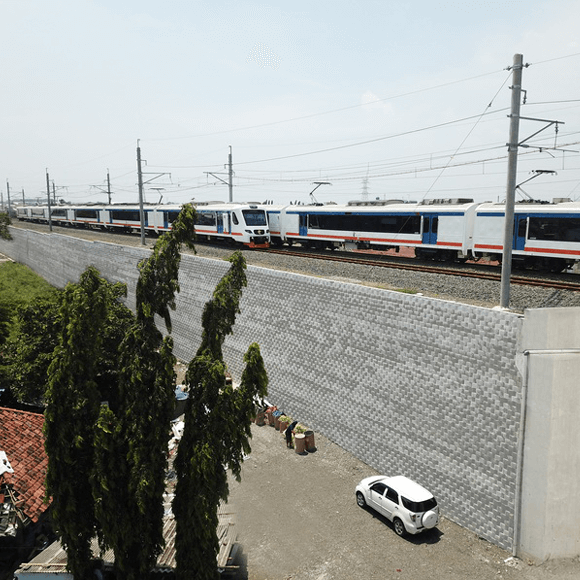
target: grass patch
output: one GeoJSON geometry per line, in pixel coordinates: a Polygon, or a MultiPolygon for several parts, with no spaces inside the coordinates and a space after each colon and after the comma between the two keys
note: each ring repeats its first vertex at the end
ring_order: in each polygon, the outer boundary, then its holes
{"type": "Polygon", "coordinates": [[[56,289],[26,266],[12,262],[5,262],[0,265],[0,300],[13,314],[19,306],[27,304],[37,297],[46,295],[56,291],[56,289]]]}

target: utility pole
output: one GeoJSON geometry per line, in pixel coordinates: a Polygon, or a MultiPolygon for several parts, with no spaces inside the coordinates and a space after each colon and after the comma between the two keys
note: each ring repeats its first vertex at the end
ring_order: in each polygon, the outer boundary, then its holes
{"type": "Polygon", "coordinates": [[[519,127],[522,83],[523,55],[515,54],[513,58],[513,85],[510,87],[512,91],[509,140],[508,147],[508,170],[506,194],[504,230],[500,304],[502,308],[509,308],[510,292],[510,281],[512,262],[512,253],[514,229],[514,210],[516,186],[517,163],[519,142],[519,127]]]}
{"type": "Polygon", "coordinates": [[[144,217],[143,200],[143,178],[141,160],[141,151],[138,139],[137,144],[137,163],[138,177],[139,199],[140,223],[141,245],[145,245],[144,217]]]}
{"type": "Polygon", "coordinates": [[[24,188],[22,188],[22,194],[23,206],[26,205],[25,202],[25,195],[24,188]]]}
{"type": "Polygon", "coordinates": [[[48,170],[47,168],[46,173],[46,184],[47,188],[48,210],[48,217],[49,229],[51,233],[53,230],[52,228],[51,211],[50,186],[50,182],[48,170]]]}
{"type": "Polygon", "coordinates": [[[233,199],[233,174],[232,151],[232,146],[229,146],[228,165],[228,181],[219,176],[219,174],[211,172],[204,172],[208,175],[210,175],[228,186],[229,192],[229,202],[232,203],[233,199]]]}
{"type": "Polygon", "coordinates": [[[111,205],[111,189],[110,178],[109,169],[107,169],[107,188],[108,200],[108,204],[111,205]]]}
{"type": "Polygon", "coordinates": [[[7,187],[7,193],[8,215],[10,215],[11,204],[10,197],[10,188],[8,179],[6,183],[7,187]]]}
{"type": "Polygon", "coordinates": [[[233,199],[233,175],[232,152],[232,147],[230,144],[229,149],[228,163],[229,169],[228,173],[229,175],[229,202],[232,203],[233,199]]]}

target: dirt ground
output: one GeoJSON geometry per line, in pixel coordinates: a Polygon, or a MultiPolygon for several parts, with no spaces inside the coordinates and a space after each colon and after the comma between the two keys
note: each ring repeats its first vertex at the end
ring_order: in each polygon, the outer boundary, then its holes
{"type": "Polygon", "coordinates": [[[578,580],[580,576],[580,560],[549,561],[541,565],[512,558],[510,553],[504,551],[444,518],[436,529],[412,537],[400,538],[394,532],[389,521],[367,510],[359,508],[355,502],[354,488],[361,479],[376,472],[324,437],[315,433],[316,451],[303,456],[286,447],[284,437],[271,426],[253,426],[252,452],[243,465],[241,484],[231,481],[229,505],[236,515],[238,539],[242,548],[240,578],[250,580],[365,580],[396,578],[418,580],[578,580]]]}

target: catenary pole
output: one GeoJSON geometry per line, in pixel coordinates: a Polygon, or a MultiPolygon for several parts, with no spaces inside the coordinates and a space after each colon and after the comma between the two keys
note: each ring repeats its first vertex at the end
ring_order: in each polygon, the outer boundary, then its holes
{"type": "Polygon", "coordinates": [[[138,139],[137,144],[137,161],[138,177],[139,199],[140,225],[141,245],[145,245],[144,217],[143,200],[143,178],[141,160],[141,151],[138,139]]]}
{"type": "Polygon", "coordinates": [[[514,230],[514,211],[516,184],[517,164],[519,141],[519,127],[522,81],[523,55],[515,54],[513,58],[513,78],[511,105],[509,141],[508,146],[508,170],[506,194],[504,230],[500,304],[502,308],[509,308],[510,294],[510,281],[512,262],[512,253],[514,230]]]}
{"type": "Polygon", "coordinates": [[[49,231],[53,232],[52,226],[51,211],[50,186],[50,182],[48,170],[47,168],[46,173],[46,184],[47,188],[48,210],[48,215],[49,231]]]}
{"type": "Polygon", "coordinates": [[[232,147],[230,144],[229,148],[228,163],[229,181],[228,179],[229,191],[229,202],[232,203],[233,201],[233,176],[232,153],[232,147]]]}
{"type": "Polygon", "coordinates": [[[109,169],[107,169],[107,188],[108,200],[108,204],[111,205],[111,191],[110,178],[109,169]]]}

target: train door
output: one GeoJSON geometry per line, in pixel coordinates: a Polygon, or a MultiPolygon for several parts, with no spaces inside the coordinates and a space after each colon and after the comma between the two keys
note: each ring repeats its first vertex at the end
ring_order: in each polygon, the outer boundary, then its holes
{"type": "Polygon", "coordinates": [[[525,247],[525,243],[527,230],[527,216],[516,215],[514,219],[514,236],[513,249],[523,251],[525,247]]]}
{"type": "Polygon", "coordinates": [[[217,232],[218,234],[222,234],[224,230],[223,223],[223,212],[216,212],[216,220],[217,232]]]}
{"type": "Polygon", "coordinates": [[[423,244],[436,245],[437,243],[438,220],[438,216],[427,214],[423,216],[423,233],[422,242],[423,244]]]}
{"type": "Polygon", "coordinates": [[[307,235],[307,217],[308,217],[306,213],[300,213],[299,216],[299,235],[302,236],[306,237],[307,235]]]}

